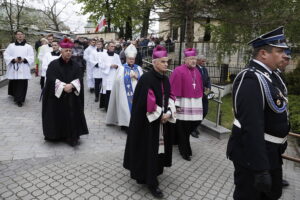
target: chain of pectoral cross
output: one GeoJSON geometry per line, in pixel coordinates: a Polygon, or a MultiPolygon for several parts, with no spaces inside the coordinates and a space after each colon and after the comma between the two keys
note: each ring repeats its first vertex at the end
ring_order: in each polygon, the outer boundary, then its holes
{"type": "Polygon", "coordinates": [[[196,85],[196,81],[195,83],[196,80],[196,77],[195,70],[193,70],[193,75],[192,77],[192,72],[190,71],[192,78],[193,83],[192,84],[195,90],[196,85]]]}

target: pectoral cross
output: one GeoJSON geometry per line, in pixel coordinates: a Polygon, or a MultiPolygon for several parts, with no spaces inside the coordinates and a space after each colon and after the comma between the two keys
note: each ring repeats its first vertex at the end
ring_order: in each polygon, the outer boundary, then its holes
{"type": "Polygon", "coordinates": [[[195,90],[196,83],[195,82],[192,84],[194,88],[195,90]]]}

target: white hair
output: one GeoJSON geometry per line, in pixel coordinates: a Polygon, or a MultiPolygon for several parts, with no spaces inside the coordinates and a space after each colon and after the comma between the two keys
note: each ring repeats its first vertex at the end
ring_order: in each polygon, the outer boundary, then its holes
{"type": "Polygon", "coordinates": [[[197,59],[206,59],[206,57],[202,54],[200,55],[199,56],[198,54],[197,59]]]}

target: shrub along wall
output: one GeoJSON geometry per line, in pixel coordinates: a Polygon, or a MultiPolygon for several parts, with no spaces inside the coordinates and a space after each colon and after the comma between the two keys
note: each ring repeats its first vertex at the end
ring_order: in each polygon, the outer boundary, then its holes
{"type": "Polygon", "coordinates": [[[289,107],[290,115],[291,131],[300,134],[300,87],[300,64],[298,64],[297,68],[293,71],[285,74],[284,77],[288,88],[289,96],[289,107]]]}

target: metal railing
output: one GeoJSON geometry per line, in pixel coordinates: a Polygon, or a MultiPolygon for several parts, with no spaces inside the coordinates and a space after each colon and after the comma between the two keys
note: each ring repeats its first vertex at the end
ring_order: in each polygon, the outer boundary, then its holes
{"type": "MultiPolygon", "coordinates": [[[[283,158],[287,160],[288,160],[300,163],[300,159],[298,158],[297,158],[283,154],[282,157],[283,158]]],[[[289,134],[287,135],[295,137],[300,138],[300,134],[296,134],[296,133],[289,132],[289,134]]]]}
{"type": "Polygon", "coordinates": [[[219,97],[210,99],[214,101],[217,103],[217,110],[216,120],[215,122],[217,128],[220,123],[221,108],[221,104],[223,103],[221,99],[222,98],[221,94],[221,90],[222,90],[226,89],[222,86],[217,85],[215,84],[211,84],[211,86],[217,88],[218,90],[218,96],[219,97]]]}
{"type": "MultiPolygon", "coordinates": [[[[219,97],[215,98],[208,99],[214,101],[217,103],[217,109],[216,122],[215,120],[216,127],[218,127],[220,123],[221,107],[222,102],[223,104],[222,99],[221,89],[222,90],[226,89],[222,86],[217,85],[215,84],[211,84],[211,86],[217,88],[218,90],[218,96],[219,97]]],[[[144,67],[143,66],[143,71],[147,71],[151,69],[153,67],[148,67],[153,65],[152,63],[148,61],[143,59],[143,63],[147,64],[145,65],[147,66],[143,65],[144,67]]],[[[174,71],[171,69],[167,69],[167,74],[165,75],[170,76],[170,74],[174,71]]]]}
{"type": "Polygon", "coordinates": [[[3,52],[4,54],[5,49],[0,49],[0,76],[2,76],[6,74],[6,65],[4,59],[3,52]]]}
{"type": "MultiPolygon", "coordinates": [[[[154,46],[142,46],[138,47],[138,49],[142,56],[142,58],[147,58],[152,57],[153,49],[156,47],[154,46]]],[[[167,51],[168,53],[176,51],[175,50],[175,44],[173,43],[171,44],[162,45],[167,49],[167,51]]]]}

